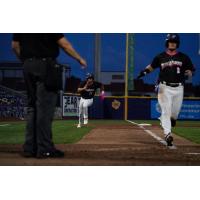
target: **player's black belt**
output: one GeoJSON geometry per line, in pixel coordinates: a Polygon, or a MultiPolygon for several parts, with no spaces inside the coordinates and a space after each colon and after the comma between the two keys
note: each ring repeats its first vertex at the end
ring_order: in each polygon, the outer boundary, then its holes
{"type": "Polygon", "coordinates": [[[172,87],[176,87],[181,86],[184,84],[182,83],[170,83],[163,81],[161,81],[162,84],[172,87]]]}

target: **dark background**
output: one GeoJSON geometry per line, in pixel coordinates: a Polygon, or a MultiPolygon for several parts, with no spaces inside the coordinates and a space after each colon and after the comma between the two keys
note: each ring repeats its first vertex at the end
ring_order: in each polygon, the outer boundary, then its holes
{"type": "MultiPolygon", "coordinates": [[[[118,33],[104,34],[103,32],[102,36],[101,59],[102,71],[123,71],[125,67],[125,62],[126,34],[122,33],[118,33]]],[[[133,36],[135,37],[134,56],[135,69],[134,76],[136,76],[139,72],[139,71],[150,63],[155,55],[164,50],[164,45],[166,33],[137,33],[133,36]]],[[[90,33],[71,33],[69,34],[65,33],[66,36],[73,45],[82,56],[85,57],[88,63],[88,72],[94,72],[94,34],[90,33]]],[[[195,33],[191,33],[187,34],[180,34],[181,40],[180,51],[184,52],[190,56],[197,70],[194,78],[193,79],[193,85],[200,85],[200,68],[199,70],[200,62],[200,57],[198,53],[199,49],[199,34],[195,33]]],[[[17,61],[17,60],[11,49],[11,44],[12,34],[8,33],[0,33],[0,62],[4,62],[17,61]]],[[[72,75],[82,78],[85,76],[85,71],[81,71],[78,63],[64,54],[62,51],[58,59],[62,63],[69,63],[72,69],[72,75]]],[[[157,72],[155,72],[144,78],[144,82],[150,83],[154,83],[156,80],[157,72]]]]}

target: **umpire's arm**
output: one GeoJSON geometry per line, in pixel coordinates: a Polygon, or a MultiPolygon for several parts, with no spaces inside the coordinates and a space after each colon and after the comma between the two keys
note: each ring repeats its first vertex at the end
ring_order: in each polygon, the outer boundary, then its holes
{"type": "Polygon", "coordinates": [[[12,45],[11,43],[12,47],[12,48],[16,56],[20,59],[20,43],[17,41],[12,41],[12,45]]]}
{"type": "Polygon", "coordinates": [[[70,56],[78,61],[82,66],[86,67],[87,65],[86,61],[79,55],[68,40],[64,37],[63,37],[57,41],[58,45],[70,56]]]}

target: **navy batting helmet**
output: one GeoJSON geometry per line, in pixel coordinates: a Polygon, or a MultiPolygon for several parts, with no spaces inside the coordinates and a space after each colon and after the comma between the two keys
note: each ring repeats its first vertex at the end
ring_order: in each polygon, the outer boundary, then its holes
{"type": "Polygon", "coordinates": [[[86,75],[86,79],[94,79],[94,75],[90,73],[87,73],[86,75]]]}
{"type": "Polygon", "coordinates": [[[168,49],[168,44],[169,42],[173,42],[177,44],[177,48],[179,48],[180,42],[180,38],[178,34],[174,33],[170,33],[169,35],[168,33],[165,41],[165,45],[168,49]]]}

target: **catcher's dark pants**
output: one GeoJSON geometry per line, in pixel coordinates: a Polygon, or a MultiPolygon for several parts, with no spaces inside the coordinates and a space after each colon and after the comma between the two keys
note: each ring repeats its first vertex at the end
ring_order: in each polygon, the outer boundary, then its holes
{"type": "Polygon", "coordinates": [[[26,133],[25,138],[25,142],[23,147],[25,152],[37,153],[46,152],[50,151],[54,149],[54,145],[52,141],[52,124],[57,98],[57,92],[51,92],[46,89],[44,84],[44,80],[46,68],[46,63],[45,59],[27,59],[24,63],[24,74],[25,80],[27,87],[28,98],[27,119],[26,133]]]}

